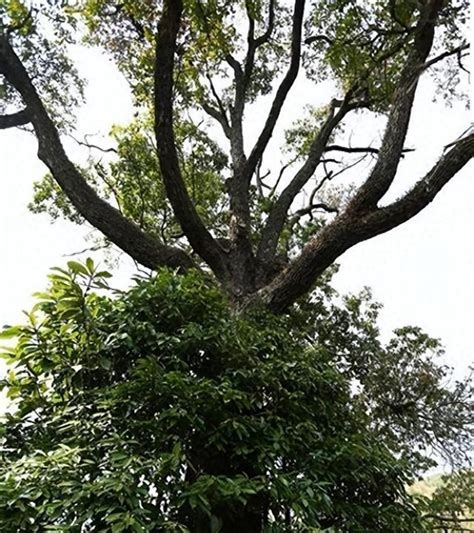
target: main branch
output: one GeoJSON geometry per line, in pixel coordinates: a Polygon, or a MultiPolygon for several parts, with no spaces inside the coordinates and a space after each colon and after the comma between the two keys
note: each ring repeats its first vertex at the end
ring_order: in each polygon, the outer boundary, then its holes
{"type": "Polygon", "coordinates": [[[26,113],[34,128],[38,142],[38,157],[44,162],[63,191],[80,214],[92,225],[99,230],[111,241],[137,261],[148,268],[156,269],[160,266],[187,267],[192,266],[192,261],[185,252],[176,248],[163,245],[160,241],[143,232],[138,226],[126,218],[116,209],[98,196],[67,156],[62,145],[57,129],[48,114],[26,70],[5,36],[0,36],[0,73],[4,75],[9,83],[20,93],[26,106],[26,113]]]}
{"type": "Polygon", "coordinates": [[[155,131],[160,167],[167,195],[176,216],[186,236],[195,252],[207,263],[218,277],[223,281],[227,276],[227,269],[224,251],[207,230],[201,220],[190,198],[181,173],[174,137],[173,124],[173,77],[177,35],[179,30],[182,10],[182,1],[164,1],[163,13],[159,25],[156,40],[155,75],[155,92],[154,96],[155,110],[155,131]]]}
{"type": "Polygon", "coordinates": [[[394,94],[382,143],[377,161],[369,177],[359,190],[351,203],[351,209],[363,210],[373,208],[388,190],[395,177],[399,162],[401,158],[410,120],[413,104],[419,79],[423,70],[421,66],[425,63],[433,44],[435,24],[443,4],[443,0],[432,0],[425,3],[416,28],[412,48],[405,62],[394,94]]]}
{"type": "Polygon", "coordinates": [[[297,299],[308,291],[322,272],[347,250],[358,243],[390,230],[412,218],[429,204],[449,181],[474,157],[474,133],[457,142],[419,182],[401,199],[387,206],[375,209],[362,216],[355,211],[347,210],[340,215],[307,244],[300,255],[271,284],[260,291],[259,298],[274,312],[282,312],[297,299]]]}

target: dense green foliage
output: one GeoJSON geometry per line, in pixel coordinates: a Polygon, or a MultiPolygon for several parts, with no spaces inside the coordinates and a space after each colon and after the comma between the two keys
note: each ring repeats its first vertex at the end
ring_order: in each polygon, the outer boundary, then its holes
{"type": "Polygon", "coordinates": [[[195,271],[183,277],[165,269],[150,279],[139,279],[127,293],[107,289],[108,272],[99,272],[89,259],[85,265],[71,261],[66,269],[53,269],[48,292],[38,294],[38,303],[28,317],[28,325],[8,328],[2,338],[16,337],[14,348],[4,350],[11,369],[3,385],[13,403],[2,424],[2,456],[0,483],[0,524],[3,531],[217,531],[244,508],[263,509],[268,531],[357,531],[412,532],[424,529],[420,508],[405,489],[428,462],[422,450],[437,442],[450,451],[467,439],[462,421],[466,413],[467,384],[458,384],[453,391],[442,387],[446,372],[432,361],[439,344],[413,327],[398,331],[385,348],[380,342],[376,322],[378,307],[367,293],[334,304],[335,292],[326,284],[320,286],[309,300],[287,317],[256,310],[245,316],[236,316],[210,278],[195,271]],[[449,417],[442,409],[450,401],[449,417]]]}

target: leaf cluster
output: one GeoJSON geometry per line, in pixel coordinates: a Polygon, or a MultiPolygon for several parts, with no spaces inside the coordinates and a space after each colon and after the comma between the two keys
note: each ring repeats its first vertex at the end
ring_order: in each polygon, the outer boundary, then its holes
{"type": "MultiPolygon", "coordinates": [[[[415,362],[436,345],[417,331],[396,333],[400,340],[382,349],[375,324],[378,308],[367,295],[348,298],[342,305],[330,304],[335,292],[324,284],[290,316],[275,316],[259,309],[237,317],[212,279],[194,270],[184,277],[165,269],[149,280],[140,279],[126,294],[107,289],[108,275],[88,260],[85,264],[69,261],[67,269],[53,269],[49,290],[37,295],[38,302],[25,325],[6,329],[2,337],[16,337],[16,344],[3,353],[11,368],[2,385],[14,404],[2,423],[2,462],[0,468],[0,525],[14,530],[169,531],[222,530],[224,521],[252,507],[264,510],[268,531],[334,530],[423,531],[423,526],[413,498],[406,491],[420,465],[399,453],[412,444],[400,422],[393,431],[383,425],[387,413],[380,410],[407,378],[406,392],[410,392],[421,363],[402,369],[390,361],[406,351],[415,362]],[[364,385],[364,392],[354,390],[355,379],[364,385]],[[315,313],[323,317],[314,324],[315,313]]],[[[425,438],[423,427],[417,427],[419,442],[425,438]]]]}
{"type": "MultiPolygon", "coordinates": [[[[74,127],[75,112],[83,100],[84,83],[70,57],[70,46],[74,42],[77,26],[77,20],[71,12],[72,0],[37,0],[30,2],[19,0],[6,0],[0,4],[0,33],[8,35],[10,43],[18,52],[20,59],[30,75],[45,106],[53,119],[61,129],[70,129],[74,127]]],[[[21,96],[4,79],[0,73],[0,113],[22,107],[21,96]]]]}

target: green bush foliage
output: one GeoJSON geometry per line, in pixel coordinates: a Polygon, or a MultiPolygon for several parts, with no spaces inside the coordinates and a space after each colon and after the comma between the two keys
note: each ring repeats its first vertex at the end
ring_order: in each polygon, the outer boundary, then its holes
{"type": "Polygon", "coordinates": [[[236,316],[217,285],[206,275],[195,270],[183,276],[167,269],[148,279],[138,279],[128,292],[113,291],[107,284],[108,273],[99,271],[89,259],[85,264],[69,261],[67,269],[53,269],[47,292],[37,294],[38,301],[26,325],[5,329],[3,338],[16,337],[14,347],[3,350],[11,369],[3,384],[13,405],[1,424],[2,445],[0,471],[0,523],[2,531],[138,531],[226,531],[226,524],[246,508],[261,514],[267,531],[358,531],[411,532],[424,530],[416,500],[405,491],[427,459],[420,451],[430,433],[416,424],[416,404],[392,424],[383,398],[395,405],[395,393],[403,392],[390,356],[400,365],[402,352],[414,367],[403,370],[412,390],[416,390],[416,376],[431,374],[429,397],[436,389],[445,399],[454,392],[442,387],[430,361],[437,342],[415,329],[400,331],[384,349],[375,324],[378,308],[367,293],[335,302],[335,294],[326,283],[289,316],[276,316],[262,310],[236,316]],[[383,395],[379,391],[382,381],[387,385],[383,395]]]}

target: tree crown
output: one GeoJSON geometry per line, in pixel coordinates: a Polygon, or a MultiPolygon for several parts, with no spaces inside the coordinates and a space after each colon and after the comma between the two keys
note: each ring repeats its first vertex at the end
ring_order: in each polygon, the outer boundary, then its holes
{"type": "Polygon", "coordinates": [[[431,170],[397,201],[381,206],[381,201],[394,180],[400,160],[409,150],[404,143],[420,75],[443,67],[445,75],[438,79],[442,93],[453,96],[458,86],[468,48],[465,36],[467,1],[453,0],[359,2],[351,0],[313,2],[249,1],[122,2],[98,1],[32,3],[30,10],[19,0],[3,3],[0,13],[2,24],[0,55],[1,93],[5,113],[0,119],[1,127],[31,124],[39,141],[39,155],[51,172],[36,188],[33,209],[89,222],[110,241],[147,267],[171,266],[185,269],[193,264],[209,268],[241,308],[263,301],[272,311],[283,311],[311,288],[322,273],[347,249],[407,221],[427,206],[444,186],[472,158],[474,138],[467,134],[446,150],[431,170]],[[136,119],[128,126],[114,128],[113,160],[91,159],[86,169],[72,165],[62,147],[58,133],[70,127],[72,110],[81,97],[83,87],[68,57],[69,47],[80,42],[102,47],[128,79],[137,110],[136,119]],[[333,93],[324,106],[314,108],[285,134],[288,159],[278,166],[268,144],[278,131],[281,112],[299,76],[314,84],[315,92],[323,79],[333,93]],[[354,146],[347,142],[346,128],[357,134],[350,117],[358,113],[387,117],[381,146],[354,146]],[[349,170],[358,176],[359,187],[333,188],[334,178],[349,170]],[[265,109],[254,140],[249,136],[246,117],[256,109],[265,109]],[[357,163],[365,155],[373,158],[372,164],[357,173],[357,163]]]}

